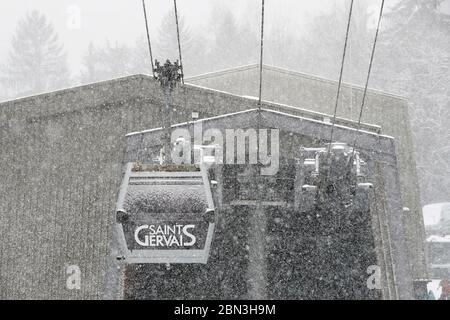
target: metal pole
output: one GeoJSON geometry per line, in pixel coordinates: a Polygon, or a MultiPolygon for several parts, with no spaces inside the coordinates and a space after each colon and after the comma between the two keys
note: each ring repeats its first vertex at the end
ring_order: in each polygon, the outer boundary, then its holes
{"type": "Polygon", "coordinates": [[[153,58],[151,44],[149,32],[148,22],[146,8],[145,4],[145,0],[142,0],[143,9],[145,21],[147,38],[148,43],[149,51],[150,58],[152,71],[153,77],[155,77],[155,73],[154,68],[153,58]]]}

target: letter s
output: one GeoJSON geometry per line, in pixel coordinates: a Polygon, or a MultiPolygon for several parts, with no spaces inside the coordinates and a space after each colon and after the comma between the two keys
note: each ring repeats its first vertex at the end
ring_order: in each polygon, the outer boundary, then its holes
{"type": "Polygon", "coordinates": [[[149,246],[149,236],[147,235],[144,236],[144,242],[139,239],[139,232],[144,229],[148,229],[150,227],[147,225],[143,225],[136,228],[136,229],[134,233],[135,240],[139,245],[144,246],[149,246]]]}
{"type": "Polygon", "coordinates": [[[185,242],[184,245],[187,246],[192,246],[194,245],[196,241],[196,237],[187,230],[190,229],[194,229],[195,227],[195,225],[185,225],[182,230],[183,230],[183,234],[190,238],[192,240],[189,242],[185,242]]]}

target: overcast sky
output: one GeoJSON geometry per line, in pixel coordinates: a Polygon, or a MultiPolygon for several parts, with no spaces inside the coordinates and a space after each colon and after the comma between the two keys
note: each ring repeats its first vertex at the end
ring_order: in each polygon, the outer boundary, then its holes
{"type": "MultiPolygon", "coordinates": [[[[90,41],[102,45],[107,38],[112,42],[131,44],[145,31],[141,0],[13,0],[0,2],[0,61],[4,62],[10,48],[10,40],[19,19],[25,16],[27,12],[36,9],[46,14],[48,18],[54,25],[56,30],[65,46],[72,71],[79,70],[80,63],[90,41]]],[[[280,22],[288,23],[289,29],[299,33],[307,31],[308,18],[315,15],[321,11],[333,10],[337,2],[343,4],[344,0],[266,0],[266,22],[268,28],[280,22]]],[[[178,0],[179,13],[185,18],[186,23],[195,35],[195,28],[207,28],[210,22],[208,18],[211,7],[219,5],[231,8],[238,21],[259,18],[261,1],[257,0],[178,0]]],[[[173,0],[146,0],[150,24],[151,33],[154,37],[165,13],[173,10],[173,0]]],[[[395,0],[389,0],[390,5],[395,0]]]]}
{"type": "MultiPolygon", "coordinates": [[[[69,56],[69,61],[73,69],[77,69],[90,41],[103,45],[107,38],[112,42],[126,43],[130,44],[145,31],[141,0],[15,0],[13,1],[0,1],[0,8],[1,15],[0,24],[0,58],[3,62],[10,48],[9,43],[18,21],[29,11],[36,9],[44,13],[53,24],[63,43],[69,56]]],[[[195,33],[195,29],[201,27],[208,27],[208,17],[212,6],[225,6],[232,9],[237,19],[246,19],[250,16],[259,15],[261,0],[228,0],[224,1],[212,0],[178,0],[179,15],[184,16],[186,23],[195,33]]],[[[281,20],[289,19],[290,24],[300,32],[304,29],[305,17],[313,15],[322,10],[327,10],[338,0],[317,0],[313,1],[285,0],[270,1],[266,2],[266,19],[268,26],[281,20]]],[[[173,0],[146,0],[150,24],[151,35],[155,35],[165,13],[173,9],[173,0]]]]}

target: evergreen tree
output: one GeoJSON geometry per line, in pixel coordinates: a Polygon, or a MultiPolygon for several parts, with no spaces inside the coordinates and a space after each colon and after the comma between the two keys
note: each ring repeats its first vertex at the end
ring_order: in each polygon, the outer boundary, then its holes
{"type": "Polygon", "coordinates": [[[37,11],[32,11],[23,19],[19,21],[16,31],[12,39],[12,48],[8,58],[7,63],[3,68],[6,76],[4,80],[7,84],[12,96],[27,94],[34,94],[67,86],[69,78],[69,73],[67,65],[66,56],[62,45],[59,41],[52,24],[47,20],[45,16],[37,11]]]}
{"type": "MultiPolygon", "coordinates": [[[[348,20],[349,6],[349,2],[337,3],[337,1],[332,9],[328,12],[323,13],[317,16],[309,23],[311,29],[306,34],[301,41],[303,48],[302,59],[299,60],[301,70],[308,73],[315,74],[332,79],[337,79],[339,75],[345,38],[345,34],[348,20]]],[[[374,30],[370,24],[371,17],[374,13],[369,10],[371,5],[379,2],[373,1],[364,2],[360,1],[354,1],[351,20],[344,72],[344,80],[348,82],[359,84],[363,84],[366,75],[370,57],[370,50],[373,43],[374,34],[374,30]]]]}
{"type": "MultiPolygon", "coordinates": [[[[162,63],[167,59],[174,61],[179,60],[178,40],[175,17],[173,12],[169,11],[164,16],[160,26],[158,36],[155,42],[154,59],[158,59],[162,63]]],[[[196,68],[192,60],[197,55],[201,53],[200,51],[194,50],[195,45],[194,44],[190,29],[186,27],[185,20],[183,16],[178,17],[183,64],[185,75],[192,74],[192,68],[196,68]]]]}
{"type": "Polygon", "coordinates": [[[86,54],[83,59],[84,66],[85,70],[82,70],[81,75],[81,79],[82,83],[89,83],[94,82],[98,80],[97,67],[98,62],[97,52],[95,47],[92,42],[90,42],[88,48],[88,50],[86,54]]]}
{"type": "MultiPolygon", "coordinates": [[[[149,53],[148,43],[146,35],[143,34],[137,38],[133,47],[131,60],[133,72],[135,74],[143,74],[152,75],[151,64],[149,53]]],[[[152,58],[155,59],[155,57],[152,58]]]]}
{"type": "Polygon", "coordinates": [[[240,49],[239,32],[239,28],[231,11],[227,8],[219,6],[214,8],[211,13],[210,24],[211,40],[210,38],[211,43],[210,60],[215,69],[223,69],[232,67],[236,67],[240,64],[239,53],[240,49]]]}
{"type": "Polygon", "coordinates": [[[409,113],[411,118],[422,197],[424,204],[432,202],[448,201],[448,191],[450,187],[450,149],[447,144],[450,137],[450,130],[446,119],[450,118],[450,71],[450,17],[439,10],[443,0],[422,1],[418,0],[401,0],[398,4],[390,9],[384,17],[386,27],[380,38],[379,57],[383,62],[377,66],[377,83],[380,88],[386,91],[398,93],[408,98],[410,105],[409,113]]]}
{"type": "Polygon", "coordinates": [[[104,47],[97,48],[91,43],[90,43],[86,54],[83,60],[84,67],[81,73],[81,79],[83,83],[87,83],[116,78],[134,74],[135,69],[133,65],[133,49],[125,45],[121,45],[116,42],[114,46],[107,40],[104,47]]]}

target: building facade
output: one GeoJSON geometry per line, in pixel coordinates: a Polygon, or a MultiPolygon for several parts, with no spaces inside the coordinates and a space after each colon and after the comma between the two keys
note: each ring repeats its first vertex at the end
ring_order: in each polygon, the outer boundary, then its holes
{"type": "MultiPolygon", "coordinates": [[[[128,269],[122,268],[125,274],[113,273],[117,268],[114,250],[115,203],[122,178],[124,161],[127,156],[128,134],[159,127],[165,102],[164,96],[157,82],[147,76],[138,75],[1,103],[0,108],[0,119],[2,155],[0,162],[1,167],[0,220],[1,235],[0,248],[0,298],[5,299],[89,299],[134,297],[131,290],[129,296],[119,289],[128,269]],[[81,285],[79,289],[70,289],[67,285],[69,267],[75,265],[81,270],[81,285]],[[118,279],[111,279],[108,275],[114,274],[118,279]]],[[[173,96],[173,123],[192,122],[192,112],[198,113],[200,119],[254,109],[256,103],[254,99],[191,85],[177,87],[173,96]]],[[[390,226],[397,229],[384,234],[396,237],[391,244],[398,247],[393,255],[399,262],[391,265],[402,275],[398,284],[389,281],[391,294],[383,293],[386,298],[412,298],[411,286],[414,278],[407,256],[401,254],[403,237],[409,238],[407,224],[403,224],[402,195],[396,187],[402,180],[402,165],[397,166],[394,139],[384,137],[388,146],[387,157],[391,162],[390,169],[382,175],[391,189],[387,203],[395,203],[395,209],[383,211],[396,221],[390,226]],[[392,295],[396,285],[401,288],[399,295],[392,295]]],[[[318,131],[331,126],[324,121],[325,114],[275,103],[263,103],[266,109],[307,120],[297,120],[294,125],[312,122],[318,131]]],[[[350,132],[355,125],[351,120],[337,117],[339,130],[350,132]]],[[[379,126],[364,124],[363,130],[380,139],[379,126]]],[[[383,246],[375,246],[381,255],[383,246]]],[[[234,297],[230,292],[223,297],[234,297]]]]}

